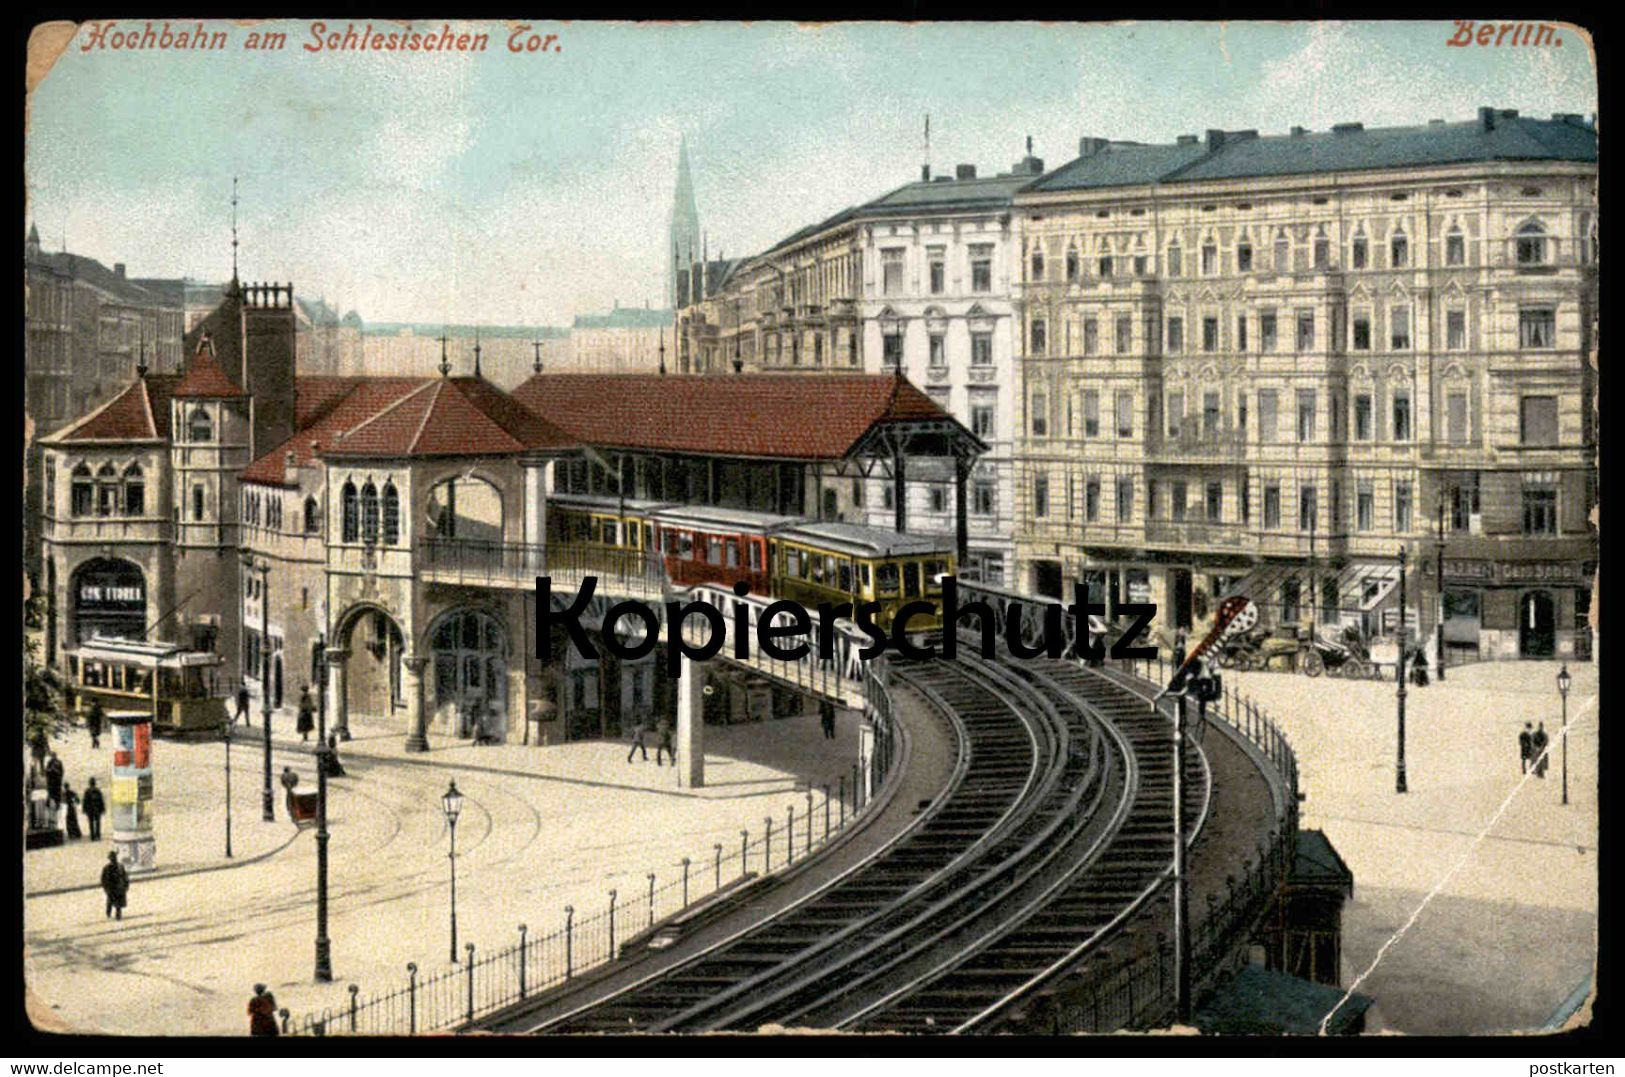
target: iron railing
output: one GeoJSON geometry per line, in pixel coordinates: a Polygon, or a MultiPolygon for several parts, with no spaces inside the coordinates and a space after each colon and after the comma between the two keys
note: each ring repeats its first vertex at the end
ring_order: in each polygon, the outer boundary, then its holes
{"type": "Polygon", "coordinates": [[[630,588],[639,592],[661,592],[667,583],[662,559],[648,551],[568,544],[536,544],[435,538],[418,542],[416,568],[431,581],[533,587],[537,576],[548,575],[569,580],[591,575],[599,578],[598,592],[620,593],[630,588]]]}

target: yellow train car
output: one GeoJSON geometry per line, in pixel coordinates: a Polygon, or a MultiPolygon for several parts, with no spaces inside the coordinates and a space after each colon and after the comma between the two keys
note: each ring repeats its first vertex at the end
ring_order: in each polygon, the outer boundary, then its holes
{"type": "Polygon", "coordinates": [[[187,651],[174,644],[126,640],[97,636],[64,653],[78,711],[87,710],[92,700],[100,702],[106,711],[139,711],[152,716],[155,733],[194,734],[220,730],[227,717],[226,701],[216,673],[223,660],[211,652],[187,651]]]}
{"type": "MultiPolygon", "coordinates": [[[[820,602],[878,603],[881,608],[873,623],[888,631],[901,605],[921,600],[941,605],[941,578],[956,571],[955,543],[952,536],[903,534],[881,528],[840,522],[809,522],[780,531],[768,541],[774,596],[800,602],[812,608],[820,602]]],[[[931,617],[915,616],[908,623],[910,632],[927,632],[941,628],[940,612],[931,617]]]]}
{"type": "Polygon", "coordinates": [[[634,571],[646,561],[657,546],[652,515],[669,506],[663,502],[599,495],[555,494],[549,499],[547,529],[549,562],[558,566],[616,572],[634,571]]]}

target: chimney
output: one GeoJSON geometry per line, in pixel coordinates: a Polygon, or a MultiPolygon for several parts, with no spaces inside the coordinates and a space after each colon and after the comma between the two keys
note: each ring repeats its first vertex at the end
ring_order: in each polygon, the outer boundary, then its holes
{"type": "Polygon", "coordinates": [[[929,182],[931,178],[929,164],[923,164],[921,168],[921,182],[929,182]]]}
{"type": "Polygon", "coordinates": [[[1500,115],[1504,118],[1517,118],[1520,112],[1516,109],[1504,109],[1500,111],[1500,115]]]}
{"type": "Polygon", "coordinates": [[[124,279],[126,275],[126,263],[115,263],[114,270],[116,276],[121,279],[124,279]]]}
{"type": "Polygon", "coordinates": [[[1195,134],[1177,135],[1176,142],[1177,145],[1194,145],[1199,141],[1195,134]]]}
{"type": "Polygon", "coordinates": [[[1207,129],[1205,140],[1208,152],[1213,152],[1222,146],[1225,141],[1225,131],[1217,129],[1207,129]]]}
{"type": "Polygon", "coordinates": [[[1306,128],[1299,126],[1293,126],[1290,130],[1290,136],[1294,138],[1299,138],[1304,136],[1308,133],[1306,128]]]}
{"type": "Polygon", "coordinates": [[[1109,143],[1109,139],[1091,136],[1086,136],[1079,139],[1078,150],[1080,157],[1089,157],[1105,149],[1109,143]]]}
{"type": "Polygon", "coordinates": [[[1486,132],[1494,129],[1496,116],[1494,108],[1485,106],[1479,108],[1478,112],[1481,129],[1486,132]]]}
{"type": "Polygon", "coordinates": [[[956,180],[963,180],[974,179],[976,176],[976,168],[974,164],[957,164],[955,171],[955,176],[956,180]]]}
{"type": "Polygon", "coordinates": [[[1345,135],[1351,133],[1363,131],[1363,124],[1359,122],[1346,122],[1333,125],[1332,130],[1334,134],[1341,135],[1345,135]]]}

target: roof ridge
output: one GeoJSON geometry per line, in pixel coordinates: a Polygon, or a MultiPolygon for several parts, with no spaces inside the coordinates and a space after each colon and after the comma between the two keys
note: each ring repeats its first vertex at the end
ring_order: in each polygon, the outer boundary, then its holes
{"type": "Polygon", "coordinates": [[[429,381],[407,393],[380,410],[368,416],[364,421],[337,433],[334,441],[339,442],[380,420],[397,408],[402,406],[426,390],[432,388],[438,383],[439,379],[429,381]]]}
{"type": "Polygon", "coordinates": [[[417,429],[408,444],[409,451],[416,451],[426,429],[430,418],[439,402],[440,389],[452,379],[443,378],[436,382],[431,382],[429,387],[434,391],[433,397],[425,408],[417,429]]]}

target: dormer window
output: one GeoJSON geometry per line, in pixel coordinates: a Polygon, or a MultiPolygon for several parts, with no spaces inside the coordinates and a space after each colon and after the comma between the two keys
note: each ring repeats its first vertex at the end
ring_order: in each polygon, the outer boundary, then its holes
{"type": "Polygon", "coordinates": [[[1544,228],[1537,222],[1532,221],[1517,229],[1515,250],[1517,264],[1523,266],[1540,265],[1546,263],[1546,234],[1544,228]]]}
{"type": "Polygon", "coordinates": [[[193,442],[211,442],[214,438],[214,425],[212,419],[204,409],[199,407],[192,412],[188,422],[188,439],[193,442]]]}

